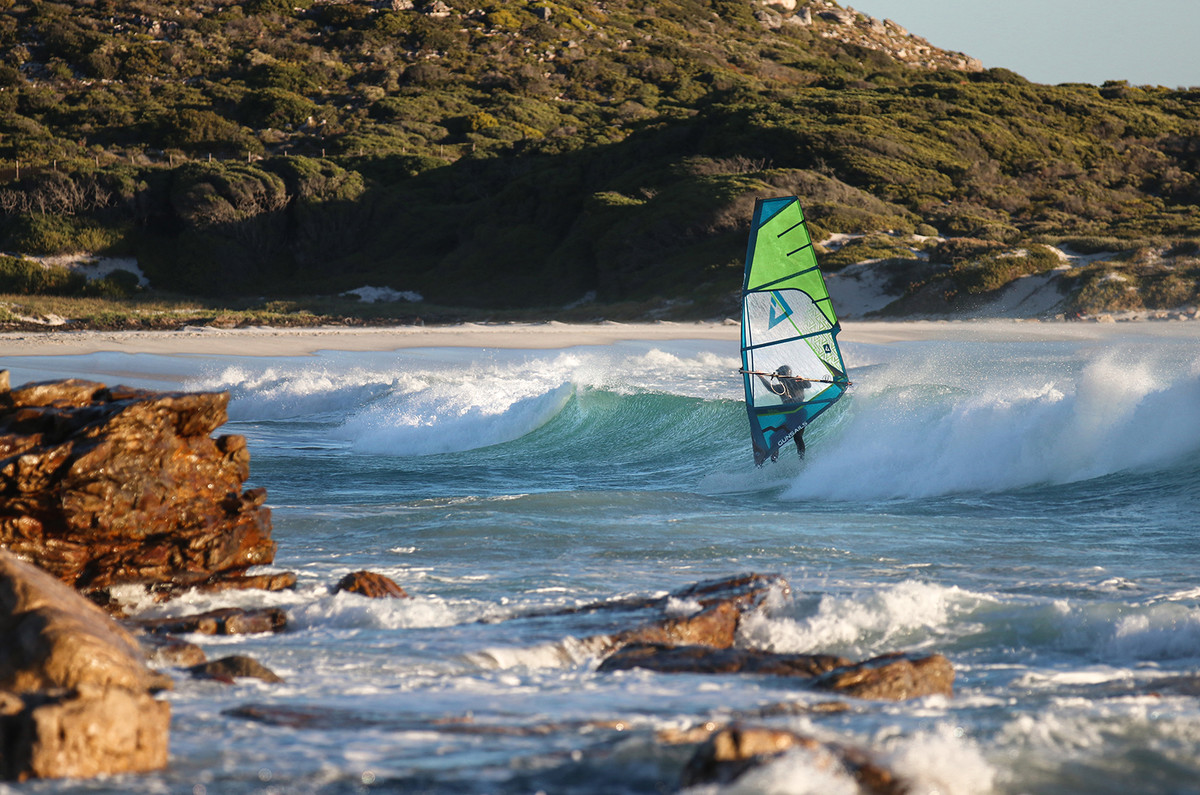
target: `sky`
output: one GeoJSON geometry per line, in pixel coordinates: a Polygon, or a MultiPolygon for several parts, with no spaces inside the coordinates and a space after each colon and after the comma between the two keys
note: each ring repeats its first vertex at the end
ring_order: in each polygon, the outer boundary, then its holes
{"type": "Polygon", "coordinates": [[[1108,80],[1126,80],[1133,85],[1162,85],[1170,88],[1200,86],[1200,0],[959,0],[840,0],[840,4],[877,18],[890,19],[939,48],[961,52],[979,59],[986,68],[1005,67],[1037,83],[1083,82],[1098,85],[1108,80]]]}

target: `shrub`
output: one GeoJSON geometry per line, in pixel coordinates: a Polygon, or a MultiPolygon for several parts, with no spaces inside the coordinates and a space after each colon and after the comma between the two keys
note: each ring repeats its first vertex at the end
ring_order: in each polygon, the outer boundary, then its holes
{"type": "Polygon", "coordinates": [[[46,295],[77,295],[83,288],[87,280],[84,276],[61,266],[45,266],[35,261],[9,256],[0,256],[0,292],[25,295],[41,294],[46,295]]]}
{"type": "Polygon", "coordinates": [[[203,109],[181,108],[160,122],[162,140],[166,146],[196,153],[227,153],[251,151],[257,148],[251,135],[242,127],[210,110],[203,109]]]}
{"type": "Polygon", "coordinates": [[[836,251],[820,257],[820,264],[823,270],[832,272],[852,264],[873,260],[900,260],[917,259],[917,256],[906,242],[884,234],[874,234],[851,240],[836,251]]]}
{"type": "Polygon", "coordinates": [[[31,254],[44,255],[63,253],[74,250],[75,229],[69,217],[38,214],[22,214],[10,218],[4,225],[4,248],[31,254]]]}
{"type": "Polygon", "coordinates": [[[990,254],[977,259],[955,265],[948,274],[961,289],[970,294],[981,294],[999,289],[1022,276],[1046,272],[1062,264],[1057,255],[1046,246],[1036,245],[1026,249],[990,254]]]}
{"type": "Polygon", "coordinates": [[[243,99],[240,110],[244,119],[252,126],[258,128],[270,127],[281,128],[302,123],[317,112],[317,105],[307,98],[288,90],[276,88],[265,88],[248,92],[243,99]]]}
{"type": "Polygon", "coordinates": [[[83,290],[85,295],[107,298],[128,298],[141,290],[140,283],[137,275],[127,270],[117,269],[102,278],[87,283],[83,290]]]}

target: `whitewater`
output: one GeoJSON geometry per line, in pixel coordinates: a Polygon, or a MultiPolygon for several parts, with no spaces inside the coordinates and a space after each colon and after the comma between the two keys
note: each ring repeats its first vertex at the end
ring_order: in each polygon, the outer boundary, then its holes
{"type": "MultiPolygon", "coordinates": [[[[6,357],[13,384],[70,376],[163,389],[229,390],[231,432],[248,437],[253,485],[267,488],[279,550],[273,567],[299,576],[293,591],[190,594],[165,604],[137,601],[139,617],[176,615],[224,606],[283,607],[290,623],[282,635],[190,638],[215,657],[250,654],[285,679],[285,684],[204,682],[173,670],[171,760],[165,772],[90,781],[0,785],[0,792],[141,793],[644,793],[674,791],[692,746],[661,743],[660,733],[741,719],[783,702],[800,708],[750,720],[864,749],[923,793],[1171,793],[1197,790],[1200,734],[1200,323],[1094,325],[1085,333],[983,333],[970,324],[945,324],[926,336],[842,335],[852,389],[806,432],[807,459],[786,447],[777,464],[753,467],[736,341],[688,338],[545,348],[441,347],[340,351],[271,356],[108,352],[6,357]],[[615,629],[612,617],[555,611],[594,602],[663,595],[696,582],[751,571],[785,576],[793,591],[741,625],[739,645],[781,652],[834,653],[858,659],[893,651],[945,654],[956,668],[955,695],[897,703],[847,700],[844,711],[808,710],[831,699],[784,677],[599,672],[584,638],[615,629]],[[411,600],[372,600],[331,590],[342,575],[362,568],[382,573],[406,588],[411,600]]],[[[790,753],[719,792],[854,793],[849,777],[790,753]]]]}

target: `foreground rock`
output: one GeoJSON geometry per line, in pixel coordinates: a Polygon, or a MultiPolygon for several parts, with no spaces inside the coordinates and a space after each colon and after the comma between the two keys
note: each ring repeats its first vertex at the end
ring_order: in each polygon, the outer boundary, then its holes
{"type": "Polygon", "coordinates": [[[153,697],[151,692],[169,687],[170,680],[146,668],[136,641],[100,609],[51,576],[0,550],[0,775],[7,779],[78,777],[162,769],[167,763],[170,705],[153,697]]]}
{"type": "Polygon", "coordinates": [[[79,380],[36,383],[10,390],[6,371],[0,371],[0,545],[79,589],[90,592],[125,583],[174,586],[204,585],[242,576],[249,567],[272,562],[274,556],[269,509],[264,506],[265,490],[241,488],[249,474],[249,456],[243,436],[210,437],[227,420],[227,393],[162,393],[79,380]]]}

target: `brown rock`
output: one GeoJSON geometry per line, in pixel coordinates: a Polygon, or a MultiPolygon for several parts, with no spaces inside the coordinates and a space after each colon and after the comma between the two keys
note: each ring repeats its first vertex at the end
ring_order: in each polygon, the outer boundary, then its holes
{"type": "Polygon", "coordinates": [[[121,687],[137,692],[168,688],[171,681],[145,667],[141,649],[131,635],[115,623],[102,610],[49,575],[0,549],[0,689],[15,691],[34,691],[52,688],[121,687]]]}
{"type": "Polygon", "coordinates": [[[729,602],[719,602],[691,616],[664,619],[656,623],[619,633],[613,638],[617,647],[632,643],[680,645],[702,645],[719,648],[729,648],[733,644],[742,612],[736,604],[729,602]]]}
{"type": "Polygon", "coordinates": [[[236,575],[273,559],[276,545],[270,540],[270,517],[262,490],[241,491],[248,472],[248,454],[242,437],[224,436],[214,440],[210,435],[227,420],[228,393],[161,393],[78,380],[30,384],[0,393],[0,545],[31,561],[78,589],[94,590],[125,583],[199,584],[217,575],[236,575]]]}
{"type": "Polygon", "coordinates": [[[408,594],[397,584],[386,576],[368,571],[358,571],[349,574],[342,578],[335,588],[335,592],[346,591],[366,596],[370,598],[408,598],[408,594]]]}
{"type": "Polygon", "coordinates": [[[912,657],[901,653],[882,656],[831,671],[817,680],[815,686],[821,689],[867,699],[903,700],[931,695],[953,696],[954,669],[950,661],[938,653],[923,657],[912,657]]]}
{"type": "Polygon", "coordinates": [[[228,590],[257,590],[274,591],[287,590],[295,587],[297,580],[295,573],[291,572],[280,572],[276,573],[253,575],[233,575],[216,578],[204,583],[199,589],[206,592],[216,592],[228,590]]]}
{"type": "Polygon", "coordinates": [[[148,664],[156,666],[194,666],[207,661],[207,655],[200,646],[170,635],[162,635],[151,633],[145,633],[138,637],[144,650],[148,664]]]}
{"type": "Polygon", "coordinates": [[[772,594],[790,595],[790,587],[785,579],[776,575],[744,574],[724,579],[701,582],[676,591],[668,596],[648,602],[645,606],[663,609],[672,601],[693,602],[700,606],[701,610],[688,616],[663,618],[626,631],[619,632],[593,644],[608,652],[629,644],[655,644],[676,646],[699,645],[729,649],[733,644],[741,617],[744,613],[764,606],[772,594]]]}
{"type": "Polygon", "coordinates": [[[582,606],[526,613],[524,617],[535,617],[649,609],[664,610],[671,600],[684,601],[695,601],[701,608],[710,607],[720,602],[726,602],[741,608],[761,607],[774,593],[784,597],[790,594],[790,586],[782,575],[747,573],[714,580],[704,581],[681,588],[665,596],[647,597],[638,597],[590,603],[582,606]]]}
{"type": "Polygon", "coordinates": [[[842,770],[868,795],[902,795],[908,788],[890,772],[871,761],[867,755],[859,750],[822,742],[786,730],[735,725],[715,732],[700,747],[686,765],[680,782],[684,788],[706,784],[729,784],[753,768],[771,762],[786,752],[795,751],[809,754],[818,767],[831,772],[842,770]]]}
{"type": "Polygon", "coordinates": [[[208,635],[228,635],[279,632],[286,628],[286,613],[278,608],[265,608],[250,610],[239,608],[224,608],[188,616],[153,619],[132,619],[129,623],[151,633],[175,634],[192,633],[208,635]]]}
{"type": "Polygon", "coordinates": [[[254,678],[271,683],[283,683],[283,679],[254,659],[246,656],[234,655],[192,666],[187,669],[192,675],[198,678],[208,678],[232,683],[236,677],[254,678]]]}
{"type": "Polygon", "coordinates": [[[39,694],[0,694],[0,746],[5,750],[0,756],[0,775],[7,779],[90,777],[164,769],[167,763],[170,716],[170,704],[155,699],[145,692],[135,692],[117,686],[94,690],[57,690],[39,694]]]}
{"type": "Polygon", "coordinates": [[[0,688],[9,692],[0,699],[0,775],[9,778],[88,776],[157,769],[166,765],[169,732],[170,704],[153,699],[149,691],[170,687],[169,679],[146,668],[138,643],[99,608],[51,576],[0,549],[0,688]]]}
{"type": "Polygon", "coordinates": [[[627,645],[603,661],[598,668],[599,672],[640,668],[667,673],[741,673],[811,678],[851,663],[846,658],[830,655],[781,654],[749,649],[715,648],[703,646],[686,646],[676,647],[645,643],[627,645]]]}

